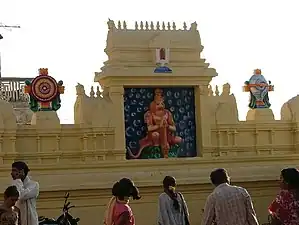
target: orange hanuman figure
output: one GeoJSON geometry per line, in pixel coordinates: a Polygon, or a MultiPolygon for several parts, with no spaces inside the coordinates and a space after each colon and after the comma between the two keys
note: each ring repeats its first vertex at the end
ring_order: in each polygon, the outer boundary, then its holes
{"type": "Polygon", "coordinates": [[[149,110],[145,113],[144,118],[146,125],[147,123],[147,128],[148,132],[145,138],[139,140],[140,148],[136,155],[133,154],[129,148],[128,152],[131,158],[139,158],[144,148],[150,146],[160,146],[164,158],[168,158],[169,149],[171,145],[178,144],[182,142],[182,138],[174,135],[176,128],[173,118],[172,114],[169,110],[165,109],[164,99],[163,95],[163,91],[160,89],[155,89],[155,95],[154,100],[151,102],[149,110]]]}

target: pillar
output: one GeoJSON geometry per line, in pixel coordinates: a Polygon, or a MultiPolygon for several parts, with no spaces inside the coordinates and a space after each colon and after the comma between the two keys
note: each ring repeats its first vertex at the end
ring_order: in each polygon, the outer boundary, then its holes
{"type": "Polygon", "coordinates": [[[200,157],[204,156],[204,149],[205,147],[209,147],[211,144],[211,135],[210,124],[209,115],[204,115],[207,113],[204,109],[204,105],[205,99],[207,96],[207,85],[203,85],[199,86],[195,86],[194,89],[195,98],[196,120],[196,138],[197,152],[197,156],[200,157]]]}
{"type": "Polygon", "coordinates": [[[112,109],[113,107],[113,109],[111,113],[113,114],[112,121],[113,126],[115,129],[115,133],[114,140],[115,144],[114,149],[115,149],[113,153],[115,157],[115,159],[120,160],[121,160],[125,159],[126,153],[125,129],[124,112],[124,97],[123,99],[124,90],[123,86],[112,86],[110,87],[109,88],[109,96],[113,103],[112,109]]]}

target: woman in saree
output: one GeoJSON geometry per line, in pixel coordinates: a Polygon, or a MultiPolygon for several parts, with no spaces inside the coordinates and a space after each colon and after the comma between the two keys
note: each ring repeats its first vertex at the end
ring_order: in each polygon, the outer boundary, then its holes
{"type": "Polygon", "coordinates": [[[20,221],[19,216],[20,218],[19,210],[15,205],[19,197],[19,193],[16,187],[17,186],[10,186],[5,190],[4,195],[4,201],[2,205],[0,207],[0,225],[19,225],[20,223],[20,221]]]}
{"type": "Polygon", "coordinates": [[[113,197],[110,200],[107,206],[107,208],[105,214],[104,225],[135,225],[135,220],[133,212],[130,206],[129,205],[129,200],[131,196],[134,200],[138,200],[141,198],[139,194],[139,190],[138,189],[130,179],[126,178],[122,178],[121,180],[115,183],[112,189],[112,193],[113,197]]]}
{"type": "Polygon", "coordinates": [[[176,186],[176,181],[174,177],[170,176],[166,176],[163,181],[163,185],[164,191],[159,197],[158,212],[158,224],[161,225],[188,225],[190,224],[189,219],[189,215],[188,208],[183,196],[180,192],[176,192],[175,190],[176,186]]]}
{"type": "Polygon", "coordinates": [[[281,189],[275,199],[269,207],[269,211],[271,216],[271,225],[299,225],[299,171],[295,168],[286,168],[281,171],[280,181],[280,185],[281,189]]]}

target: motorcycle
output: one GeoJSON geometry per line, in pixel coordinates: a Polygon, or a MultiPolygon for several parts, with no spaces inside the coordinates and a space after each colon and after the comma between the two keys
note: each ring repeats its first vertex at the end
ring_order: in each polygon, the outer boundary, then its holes
{"type": "Polygon", "coordinates": [[[69,195],[69,193],[66,193],[64,199],[65,197],[64,205],[62,210],[63,214],[59,216],[57,220],[50,218],[42,217],[44,216],[39,217],[39,225],[78,225],[78,223],[80,220],[80,218],[74,218],[71,214],[70,216],[69,211],[70,209],[75,207],[74,205],[70,205],[70,202],[68,201],[69,195]]]}

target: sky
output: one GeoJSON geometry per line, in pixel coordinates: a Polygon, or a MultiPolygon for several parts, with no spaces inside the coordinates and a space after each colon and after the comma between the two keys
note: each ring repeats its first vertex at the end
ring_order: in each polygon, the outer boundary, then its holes
{"type": "Polygon", "coordinates": [[[299,37],[298,26],[299,18],[298,9],[299,3],[295,0],[196,0],[173,1],[167,0],[162,1],[154,0],[142,2],[135,0],[122,1],[118,0],[101,1],[97,0],[0,0],[0,22],[9,25],[20,25],[21,29],[6,30],[0,29],[1,34],[5,37],[0,42],[0,50],[2,58],[2,76],[11,77],[36,77],[38,68],[49,67],[49,74],[58,80],[64,80],[65,93],[62,97],[62,106],[58,113],[62,124],[73,123],[73,110],[76,97],[75,86],[78,82],[84,85],[88,95],[91,86],[97,84],[93,82],[94,72],[98,72],[107,58],[104,52],[106,41],[108,19],[127,21],[128,27],[134,28],[135,21],[175,21],[178,28],[185,20],[189,25],[196,20],[204,47],[203,56],[210,65],[217,70],[219,76],[213,79],[212,84],[221,86],[227,82],[231,84],[231,89],[237,99],[240,120],[244,120],[248,109],[249,94],[241,91],[244,81],[248,80],[255,68],[261,68],[263,75],[275,85],[275,91],[270,93],[270,100],[276,119],[280,119],[280,109],[282,104],[298,94],[299,69],[297,65],[299,50],[299,37]]]}

